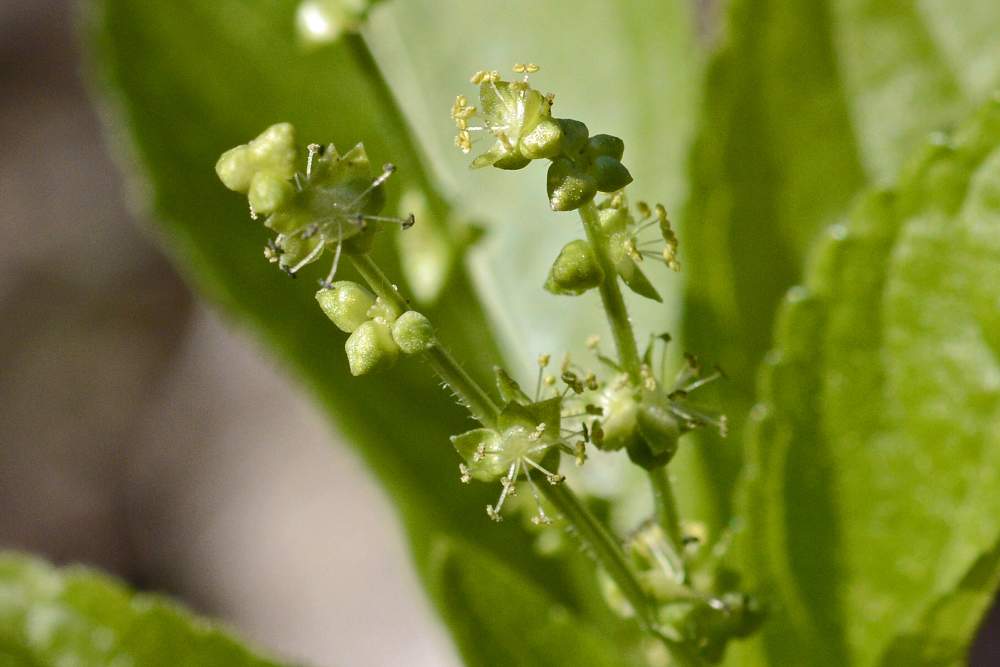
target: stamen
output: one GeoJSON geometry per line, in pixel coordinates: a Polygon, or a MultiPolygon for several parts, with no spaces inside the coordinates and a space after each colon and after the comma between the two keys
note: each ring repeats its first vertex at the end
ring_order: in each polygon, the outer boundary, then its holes
{"type": "Polygon", "coordinates": [[[290,275],[294,275],[305,266],[312,262],[322,253],[326,246],[325,239],[320,238],[320,241],[312,251],[295,266],[289,270],[290,275]]]}
{"type": "Polygon", "coordinates": [[[371,184],[361,193],[346,207],[348,210],[352,209],[366,196],[372,191],[383,184],[396,170],[395,164],[388,163],[383,166],[383,172],[373,180],[371,184]]]}
{"type": "Polygon", "coordinates": [[[314,160],[316,156],[320,153],[321,148],[320,144],[312,143],[307,146],[308,158],[307,156],[306,175],[307,179],[311,177],[314,160]]]}
{"type": "Polygon", "coordinates": [[[460,475],[460,479],[461,483],[465,484],[469,484],[472,480],[469,468],[463,463],[460,463],[459,466],[460,475]]]}

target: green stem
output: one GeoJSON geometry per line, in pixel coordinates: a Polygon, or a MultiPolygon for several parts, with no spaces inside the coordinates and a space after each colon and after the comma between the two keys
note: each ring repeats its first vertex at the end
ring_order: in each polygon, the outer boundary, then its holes
{"type": "MultiPolygon", "coordinates": [[[[438,375],[458,396],[476,419],[489,428],[495,426],[500,409],[482,387],[461,367],[450,353],[439,341],[425,353],[431,366],[438,375]]],[[[401,312],[409,311],[409,305],[397,288],[385,275],[373,260],[367,255],[350,255],[350,261],[375,294],[401,312]]]]}
{"type": "Polygon", "coordinates": [[[666,466],[661,466],[648,471],[648,475],[653,489],[654,507],[658,523],[663,530],[673,550],[677,560],[674,565],[680,567],[683,572],[683,557],[684,543],[679,514],[672,486],[666,466]]]}
{"type": "Polygon", "coordinates": [[[594,253],[604,277],[599,286],[600,294],[622,366],[634,383],[638,383],[640,376],[640,359],[634,333],[617,277],[617,272],[610,256],[607,239],[600,225],[598,209],[592,201],[579,208],[579,212],[588,241],[594,253]]]}
{"type": "Polygon", "coordinates": [[[591,550],[594,556],[616,584],[635,611],[645,629],[654,633],[658,633],[656,620],[653,614],[653,610],[646,595],[625,559],[623,551],[617,542],[585,506],[566,484],[542,485],[542,491],[546,497],[574,527],[580,538],[591,550]]]}

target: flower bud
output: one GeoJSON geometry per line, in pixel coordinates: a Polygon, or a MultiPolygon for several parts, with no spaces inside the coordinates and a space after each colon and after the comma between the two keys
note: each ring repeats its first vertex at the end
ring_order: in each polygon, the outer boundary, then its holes
{"type": "Polygon", "coordinates": [[[534,129],[520,140],[520,150],[522,155],[529,159],[554,158],[560,153],[563,134],[561,125],[549,117],[540,121],[534,129]]]}
{"type": "Polygon", "coordinates": [[[423,314],[412,310],[403,313],[392,325],[392,335],[393,339],[402,351],[407,354],[415,354],[426,350],[435,344],[435,336],[431,323],[423,314]]]}
{"type": "Polygon", "coordinates": [[[604,278],[602,270],[598,264],[590,244],[583,240],[574,240],[563,247],[551,268],[544,288],[553,294],[578,295],[599,285],[604,278]]]}
{"type": "Polygon", "coordinates": [[[354,331],[346,342],[345,347],[352,375],[358,376],[372,372],[389,368],[395,363],[399,354],[399,348],[393,339],[388,325],[381,321],[372,320],[361,323],[354,331]]]}
{"type": "Polygon", "coordinates": [[[597,191],[597,183],[594,177],[586,170],[579,167],[572,161],[566,158],[560,157],[553,161],[548,170],[547,177],[547,190],[551,208],[555,211],[565,211],[574,210],[593,199],[597,191]]]}
{"type": "Polygon", "coordinates": [[[259,172],[252,178],[248,193],[248,202],[256,214],[268,215],[282,206],[291,199],[294,194],[294,189],[292,185],[287,179],[283,179],[266,172],[259,172]]]}
{"type": "Polygon", "coordinates": [[[620,138],[606,134],[598,134],[589,138],[587,145],[586,152],[593,160],[600,156],[609,156],[619,161],[622,159],[624,150],[624,143],[620,138]]]}
{"type": "Polygon", "coordinates": [[[294,165],[297,153],[295,146],[295,134],[293,126],[288,123],[279,123],[269,127],[257,137],[248,143],[226,151],[219,159],[216,165],[216,173],[227,188],[246,194],[250,189],[254,176],[262,173],[284,180],[290,179],[294,173],[294,165]]]}
{"type": "Polygon", "coordinates": [[[633,178],[625,166],[615,157],[605,155],[601,155],[594,158],[590,171],[596,182],[598,190],[604,192],[613,192],[619,190],[632,182],[633,178]]]}
{"type": "Polygon", "coordinates": [[[349,281],[338,281],[329,288],[319,290],[316,294],[316,298],[323,311],[327,316],[338,328],[347,333],[352,333],[369,319],[368,312],[375,304],[375,297],[367,289],[356,283],[349,281]]]}
{"type": "Polygon", "coordinates": [[[658,404],[653,396],[647,396],[641,401],[637,414],[639,437],[631,441],[627,447],[628,454],[633,463],[647,469],[653,469],[664,465],[672,459],[677,450],[680,431],[676,418],[663,406],[658,404]]]}
{"type": "Polygon", "coordinates": [[[567,155],[574,156],[584,149],[588,139],[589,131],[587,127],[583,122],[573,119],[555,119],[560,124],[562,131],[562,152],[567,155]]]}

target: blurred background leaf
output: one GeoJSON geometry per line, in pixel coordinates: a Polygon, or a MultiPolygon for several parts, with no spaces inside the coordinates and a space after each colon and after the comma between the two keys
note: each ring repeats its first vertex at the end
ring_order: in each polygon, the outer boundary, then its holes
{"type": "Polygon", "coordinates": [[[174,603],[153,595],[132,593],[111,578],[80,567],[56,569],[39,560],[8,552],[0,552],[0,665],[7,667],[28,667],[36,665],[75,665],[79,667],[115,667],[129,665],[183,667],[222,665],[229,667],[278,667],[277,663],[255,655],[208,621],[193,616],[174,603]]]}
{"type": "Polygon", "coordinates": [[[443,591],[444,611],[467,665],[487,667],[504,664],[519,665],[585,665],[589,667],[620,666],[642,663],[637,641],[612,641],[607,634],[561,605],[520,573],[473,545],[442,537],[435,545],[431,568],[434,585],[443,591]]]}
{"type": "Polygon", "coordinates": [[[936,135],[894,188],[865,196],[846,226],[834,226],[811,259],[806,285],[790,292],[779,314],[776,349],[768,356],[749,440],[750,462],[746,511],[749,571],[771,598],[773,613],[764,635],[769,664],[792,664],[806,655],[814,665],[874,665],[892,640],[892,655],[931,655],[906,645],[928,635],[913,630],[939,609],[947,623],[936,636],[950,643],[949,661],[906,662],[910,665],[950,664],[963,658],[972,637],[956,634],[975,626],[985,612],[1000,572],[992,554],[1000,537],[1000,321],[996,308],[1000,295],[1000,100],[991,102],[952,138],[936,135]]]}
{"type": "MultiPolygon", "coordinates": [[[[732,380],[719,388],[737,435],[753,401],[755,369],[771,344],[773,313],[783,293],[799,280],[805,255],[819,231],[842,216],[858,190],[867,183],[889,183],[903,159],[933,129],[946,128],[974,108],[1000,79],[1000,50],[982,27],[1000,25],[1000,6],[992,0],[971,0],[960,5],[943,1],[901,3],[890,0],[731,0],[722,29],[722,43],[708,68],[696,143],[690,157],[690,193],[682,221],[681,244],[688,249],[683,339],[690,350],[719,362],[732,380]]],[[[730,493],[740,465],[739,449],[705,437],[703,470],[715,497],[719,522],[731,515],[730,493]]]]}

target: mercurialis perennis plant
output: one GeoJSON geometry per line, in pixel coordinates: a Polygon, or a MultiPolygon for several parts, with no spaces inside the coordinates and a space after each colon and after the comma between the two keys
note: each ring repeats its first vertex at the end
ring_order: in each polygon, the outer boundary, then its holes
{"type": "MultiPolygon", "coordinates": [[[[568,239],[548,270],[538,266],[538,285],[556,295],[574,296],[597,290],[612,334],[611,349],[594,336],[586,343],[592,354],[585,360],[540,354],[531,385],[519,383],[498,362],[493,389],[479,385],[445,346],[448,335],[417,310],[370,254],[373,236],[385,228],[402,233],[421,221],[408,212],[397,216],[382,211],[393,165],[375,172],[361,143],[341,154],[334,145],[311,144],[300,151],[293,128],[284,122],[265,129],[258,137],[221,155],[215,169],[227,188],[247,195],[251,215],[276,234],[263,250],[265,257],[293,277],[309,264],[329,256],[331,265],[315,296],[320,309],[347,337],[344,346],[352,375],[390,371],[403,355],[422,357],[479,426],[452,436],[460,481],[498,484],[497,499],[486,507],[484,519],[499,522],[513,513],[526,512],[537,531],[569,529],[597,565],[593,580],[614,612],[633,619],[681,666],[719,662],[729,641],[752,634],[764,616],[761,604],[740,586],[740,577],[723,563],[729,534],[710,535],[678,515],[668,467],[689,431],[707,428],[726,435],[726,416],[698,403],[697,390],[723,376],[688,354],[678,371],[664,378],[662,358],[671,336],[665,333],[638,344],[621,287],[658,302],[661,297],[644,271],[650,261],[679,271],[678,242],[664,205],[630,200],[627,190],[634,177],[624,164],[626,148],[620,137],[591,133],[583,121],[552,116],[554,96],[534,89],[528,77],[540,69],[535,64],[517,64],[517,80],[506,80],[496,71],[477,71],[470,81],[479,87],[476,101],[459,94],[451,109],[458,149],[469,154],[481,138],[487,147],[472,159],[472,168],[521,169],[536,159],[549,161],[545,188],[552,211],[579,215],[581,238],[568,239]],[[657,512],[625,538],[615,536],[571,487],[574,467],[600,465],[587,456],[591,450],[623,451],[648,477],[657,512]],[[337,278],[342,262],[350,263],[364,284],[337,278]]],[[[420,443],[429,448],[448,443],[420,443]]]]}

